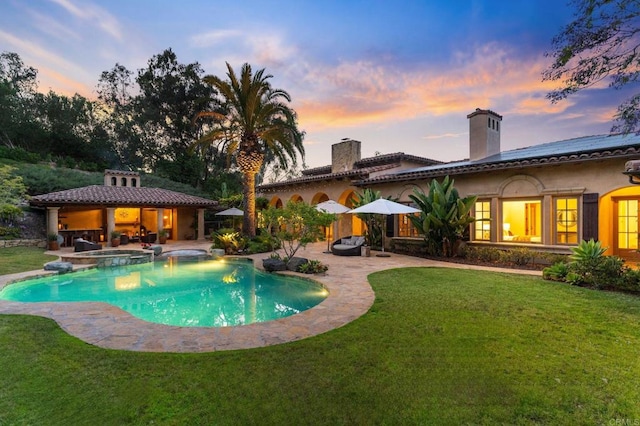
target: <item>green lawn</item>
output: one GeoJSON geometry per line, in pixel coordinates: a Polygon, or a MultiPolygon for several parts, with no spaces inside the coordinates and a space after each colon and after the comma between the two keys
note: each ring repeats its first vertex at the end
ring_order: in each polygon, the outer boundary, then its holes
{"type": "Polygon", "coordinates": [[[416,268],[391,270],[369,276],[377,298],[368,314],[335,331],[294,343],[252,350],[199,354],[153,354],[106,350],[93,347],[65,334],[49,319],[0,315],[0,424],[96,425],[145,424],[263,424],[274,425],[327,424],[456,424],[603,424],[640,419],[640,298],[594,291],[523,276],[449,269],[416,268]]]}
{"type": "Polygon", "coordinates": [[[46,262],[55,260],[59,257],[44,254],[45,250],[34,247],[12,247],[10,248],[4,248],[0,249],[0,275],[12,274],[15,273],[41,269],[46,262]]]}

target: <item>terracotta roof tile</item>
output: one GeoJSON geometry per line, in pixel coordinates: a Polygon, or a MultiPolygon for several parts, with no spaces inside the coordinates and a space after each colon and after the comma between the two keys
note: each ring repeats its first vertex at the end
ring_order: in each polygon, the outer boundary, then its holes
{"type": "Polygon", "coordinates": [[[32,197],[30,203],[37,206],[74,205],[125,205],[162,206],[178,206],[211,207],[216,206],[219,202],[199,197],[193,196],[173,191],[158,188],[138,187],[124,187],[112,186],[92,185],[84,187],[55,192],[32,197]]]}

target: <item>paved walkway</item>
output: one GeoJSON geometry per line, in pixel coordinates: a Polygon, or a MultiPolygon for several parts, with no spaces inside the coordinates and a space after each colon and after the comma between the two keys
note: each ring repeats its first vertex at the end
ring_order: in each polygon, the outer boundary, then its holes
{"type": "MultiPolygon", "coordinates": [[[[0,314],[21,314],[42,316],[55,320],[63,330],[90,344],[105,348],[137,351],[160,352],[204,352],[262,347],[293,341],[320,334],[342,326],[365,314],[373,303],[375,296],[367,280],[367,276],[374,272],[397,267],[447,267],[540,275],[540,271],[521,271],[441,262],[395,254],[385,257],[377,257],[373,251],[371,257],[342,257],[324,253],[327,243],[315,243],[296,254],[311,259],[317,259],[330,267],[325,276],[312,276],[326,287],[330,295],[322,303],[302,313],[274,321],[231,327],[177,327],[145,322],[114,306],[103,303],[27,303],[0,301],[0,314]]],[[[166,245],[164,251],[188,248],[209,249],[210,242],[183,241],[166,245]]],[[[0,276],[0,289],[10,282],[32,276],[44,275],[44,271],[33,271],[26,273],[0,276]]],[[[267,254],[251,255],[257,268],[262,268],[262,260],[267,254]]],[[[121,248],[130,249],[135,247],[130,245],[121,248]]]]}

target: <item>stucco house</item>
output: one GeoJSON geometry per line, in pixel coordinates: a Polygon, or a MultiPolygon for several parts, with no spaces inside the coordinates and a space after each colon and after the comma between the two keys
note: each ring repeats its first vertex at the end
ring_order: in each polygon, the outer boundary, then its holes
{"type": "MultiPolygon", "coordinates": [[[[369,188],[381,192],[383,197],[391,196],[404,203],[410,203],[409,195],[417,188],[427,192],[431,179],[453,178],[461,196],[478,195],[474,211],[475,218],[488,220],[475,222],[470,229],[471,244],[505,247],[524,246],[549,251],[566,252],[582,240],[596,239],[609,249],[607,253],[630,259],[638,258],[638,221],[640,197],[640,186],[632,184],[624,173],[626,161],[640,158],[640,135],[599,135],[552,142],[503,152],[500,148],[500,136],[503,117],[490,110],[477,109],[469,115],[469,159],[447,163],[401,154],[393,154],[363,159],[359,158],[360,142],[348,140],[332,146],[332,165],[306,171],[302,177],[285,182],[263,185],[257,189],[274,204],[299,199],[312,203],[333,199],[348,205],[350,196],[369,188]],[[368,169],[362,165],[378,166],[368,169]]],[[[407,218],[400,216],[388,219],[388,237],[411,238],[418,236],[407,218]]],[[[336,237],[362,233],[362,224],[350,215],[343,215],[334,230],[336,237]]]]}
{"type": "Polygon", "coordinates": [[[118,231],[127,236],[129,240],[138,241],[146,236],[157,234],[161,230],[166,230],[169,240],[193,239],[204,240],[204,210],[219,205],[216,201],[168,190],[141,186],[140,174],[136,172],[112,170],[105,170],[104,185],[94,185],[35,196],[29,201],[32,206],[45,208],[47,212],[47,232],[60,234],[64,239],[64,245],[70,246],[76,238],[82,237],[107,244],[112,231],[118,231]]]}

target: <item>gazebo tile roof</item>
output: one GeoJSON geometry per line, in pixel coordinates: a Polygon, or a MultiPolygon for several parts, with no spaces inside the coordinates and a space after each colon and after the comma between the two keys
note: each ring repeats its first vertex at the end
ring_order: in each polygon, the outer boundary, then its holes
{"type": "Polygon", "coordinates": [[[218,205],[217,201],[159,188],[139,187],[126,187],[112,186],[93,185],[84,187],[65,190],[31,197],[31,204],[38,206],[51,206],[68,204],[79,205],[128,205],[167,206],[213,207],[218,205]]]}

